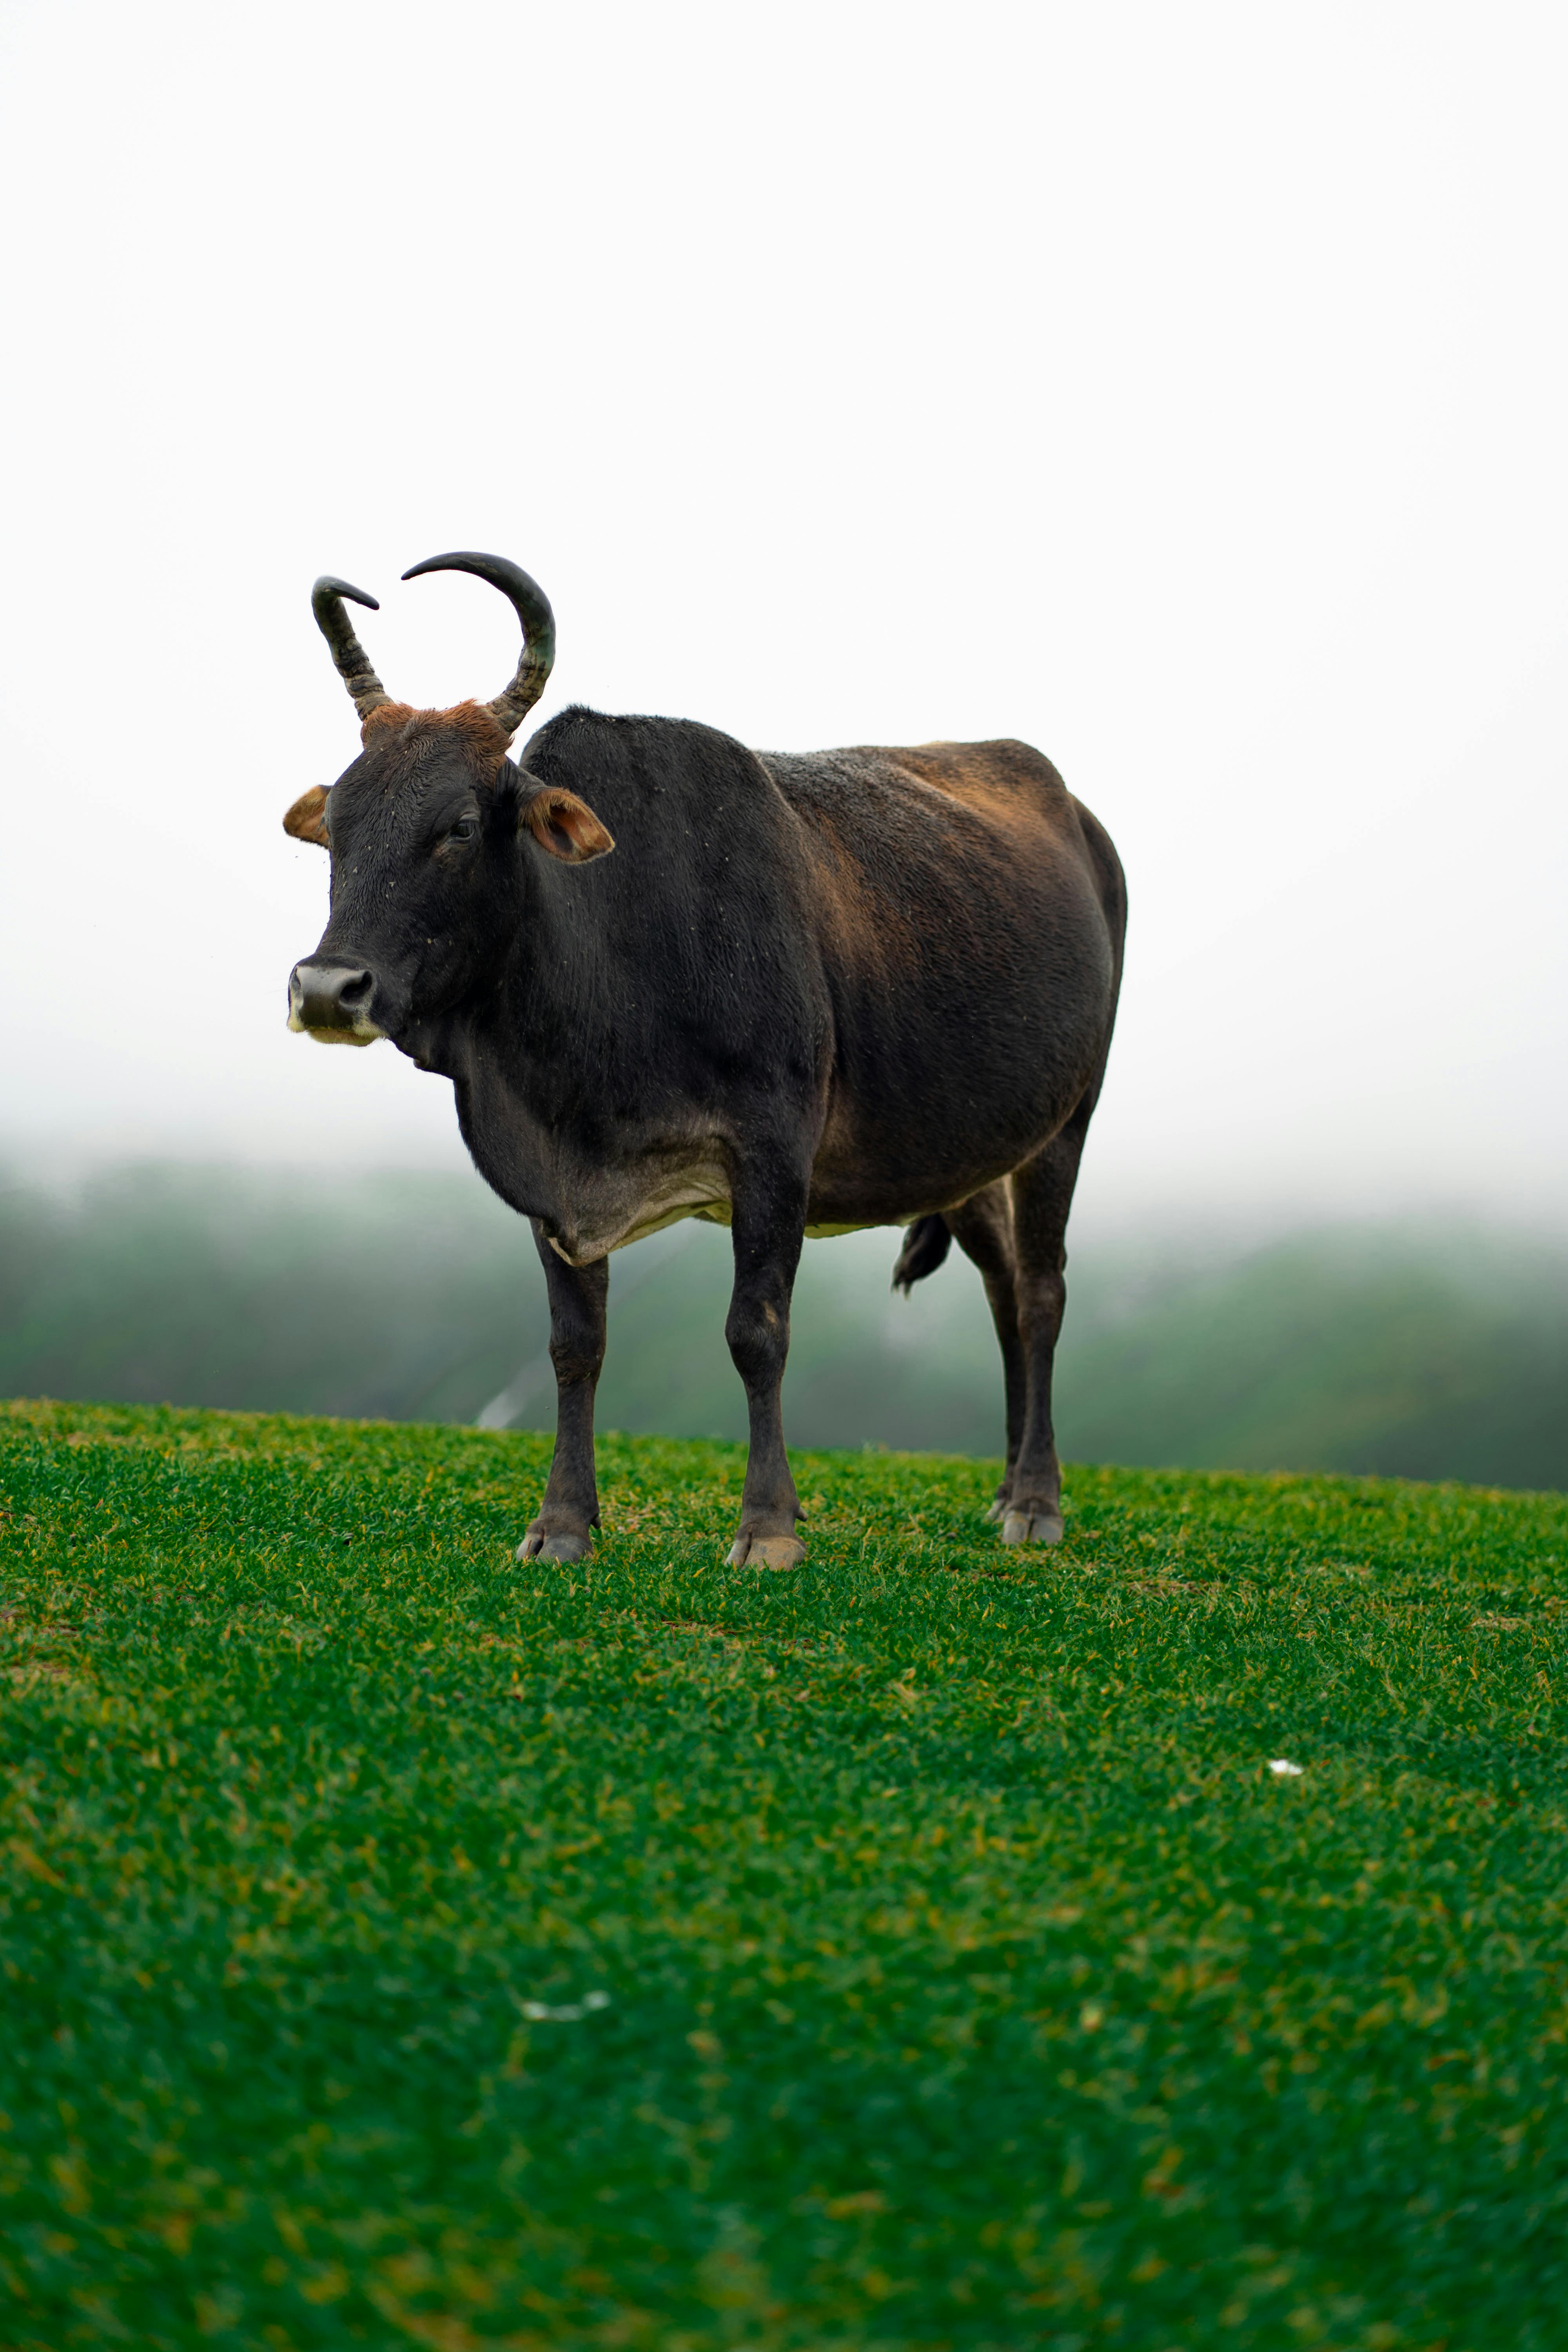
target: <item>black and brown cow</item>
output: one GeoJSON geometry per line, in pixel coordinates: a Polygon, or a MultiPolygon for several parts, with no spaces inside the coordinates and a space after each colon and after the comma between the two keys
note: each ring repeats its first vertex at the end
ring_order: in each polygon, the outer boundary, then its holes
{"type": "Polygon", "coordinates": [[[519,1553],[579,1559],[598,1522],[592,1412],[605,1348],[609,1253],[677,1219],[696,1216],[731,1226],[735,1276],[725,1335],[749,1401],[750,1450],[733,1561],[792,1568],[804,1554],[780,1412],[792,1289],[804,1236],[887,1223],[910,1227],[893,1279],[907,1289],[959,1242],[983,1275],[1004,1357],[1008,1455],[994,1509],[1005,1543],[1055,1542],[1062,1530],[1051,1409],[1051,1366],[1064,1307],[1065,1229],[1085,1136],[1104,1074],[1121,966],[1126,894],[1111,841],[1039,753],[1017,740],[762,754],[698,722],[566,709],[533,735],[515,765],[508,746],[552,668],[553,615],[537,583],[505,560],[463,551],[413,568],[474,572],[510,597],[525,636],[516,678],[494,702],[416,711],[383,692],[342,602],[374,600],[331,577],[316,583],[312,606],[362,719],[363,751],[330,791],[312,789],[288,812],[287,831],[331,848],[331,915],[318,949],[291,975],[289,1024],[327,1043],[389,1039],[420,1067],[451,1078],[462,1135],[485,1181],[531,1223],[548,1281],[559,1419],[550,1479],[519,1553]]]}

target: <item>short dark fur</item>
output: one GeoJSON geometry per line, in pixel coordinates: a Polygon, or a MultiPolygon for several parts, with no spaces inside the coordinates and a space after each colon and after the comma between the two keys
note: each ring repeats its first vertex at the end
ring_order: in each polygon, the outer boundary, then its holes
{"type": "Polygon", "coordinates": [[[310,965],[422,1067],[451,1077],[464,1139],[487,1181],[532,1223],[549,1283],[561,1410],[554,1461],[528,1548],[579,1557],[597,1519],[592,1402],[605,1348],[605,1243],[622,1206],[689,1170],[723,1170],[734,1238],[735,1286],[725,1333],[750,1401],[751,1446],[736,1554],[787,1562],[799,1510],[779,1415],[793,1281],[806,1226],[900,1223],[911,1226],[895,1277],[906,1286],[942,1263],[951,1233],[981,1269],[996,1320],[1006,1377],[1007,1468],[998,1499],[1009,1540],[1050,1539],[1060,1528],[1049,1376],[1063,1301],[1064,1232],[1081,1148],[1104,1071],[1119,988],[1126,897],[1112,845],[1042,756],[1016,741],[784,756],[758,754],[705,725],[568,709],[537,731],[516,767],[458,714],[383,715],[330,797],[331,919],[310,965]],[[571,839],[526,814],[541,790],[553,793],[550,825],[586,803],[571,839]]]}

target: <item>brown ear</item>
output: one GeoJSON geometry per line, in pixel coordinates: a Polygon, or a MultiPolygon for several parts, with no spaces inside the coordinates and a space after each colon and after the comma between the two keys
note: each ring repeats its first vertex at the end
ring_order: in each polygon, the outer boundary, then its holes
{"type": "Polygon", "coordinates": [[[534,793],[521,811],[521,817],[545,851],[567,863],[583,863],[609,853],[615,847],[614,838],[588,805],[570,791],[547,786],[534,793]]]}
{"type": "Polygon", "coordinates": [[[329,849],[331,845],[326,821],[326,808],[329,796],[328,788],[318,785],[307,790],[289,809],[283,820],[284,831],[291,836],[329,849]]]}

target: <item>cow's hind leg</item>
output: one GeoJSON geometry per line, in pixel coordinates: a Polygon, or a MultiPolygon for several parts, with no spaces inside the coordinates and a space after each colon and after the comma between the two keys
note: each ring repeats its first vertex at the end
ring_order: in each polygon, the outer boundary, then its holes
{"type": "Polygon", "coordinates": [[[1025,1363],[1026,1389],[1022,1431],[1005,1498],[1002,1534],[1005,1544],[1055,1543],[1061,1539],[1060,1473],[1052,1424],[1051,1391],[1054,1357],[1065,1305],[1065,1231],[1089,1116],[1085,1106],[1051,1143],[1010,1177],[1019,1337],[1025,1363]]]}
{"type": "Polygon", "coordinates": [[[1026,1362],[1019,1325],[1011,1200],[1005,1181],[985,1187],[957,1209],[946,1213],[946,1223],[960,1246],[980,1272],[994,1320],[1003,1360],[1005,1405],[1006,1458],[1003,1479],[986,1516],[994,1520],[1004,1517],[1024,1430],[1026,1393],[1026,1362]]]}
{"type": "Polygon", "coordinates": [[[598,1522],[594,1434],[595,1393],[605,1354],[608,1280],[607,1260],[579,1267],[567,1264],[550,1244],[536,1223],[535,1239],[546,1275],[552,1325],[550,1352],[556,1374],[558,1400],[557,1433],[550,1473],[541,1509],[527,1529],[516,1557],[571,1561],[584,1558],[592,1549],[592,1531],[598,1522]]]}
{"type": "Polygon", "coordinates": [[[730,1563],[792,1570],[804,1556],[805,1548],[795,1530],[801,1511],[784,1443],[781,1391],[788,1348],[791,1296],[804,1239],[807,1180],[781,1173],[776,1167],[765,1176],[750,1170],[735,1181],[731,1208],[734,1283],[725,1329],[731,1354],[746,1390],[749,1413],[749,1449],[739,1532],[729,1556],[730,1563]]]}

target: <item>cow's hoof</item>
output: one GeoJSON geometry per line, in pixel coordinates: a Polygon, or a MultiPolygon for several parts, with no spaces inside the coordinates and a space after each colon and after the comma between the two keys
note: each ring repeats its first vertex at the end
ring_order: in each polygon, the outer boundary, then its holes
{"type": "Polygon", "coordinates": [[[548,1534],[531,1528],[516,1549],[515,1558],[520,1562],[535,1558],[562,1562],[574,1562],[589,1556],[592,1549],[592,1537],[580,1537],[568,1533],[548,1534]]]}
{"type": "Polygon", "coordinates": [[[1007,1507],[1002,1497],[998,1496],[992,1501],[984,1513],[984,1519],[991,1524],[1003,1520],[1007,1507]]]}
{"type": "Polygon", "coordinates": [[[1008,1507],[1003,1521],[1002,1540],[1005,1545],[1015,1546],[1028,1544],[1054,1545],[1063,1540],[1063,1522],[1059,1513],[1048,1510],[1026,1511],[1008,1507]]]}
{"type": "Polygon", "coordinates": [[[786,1570],[795,1569],[805,1556],[805,1544],[795,1537],[765,1538],[742,1535],[736,1540],[728,1556],[728,1565],[786,1570]]]}

